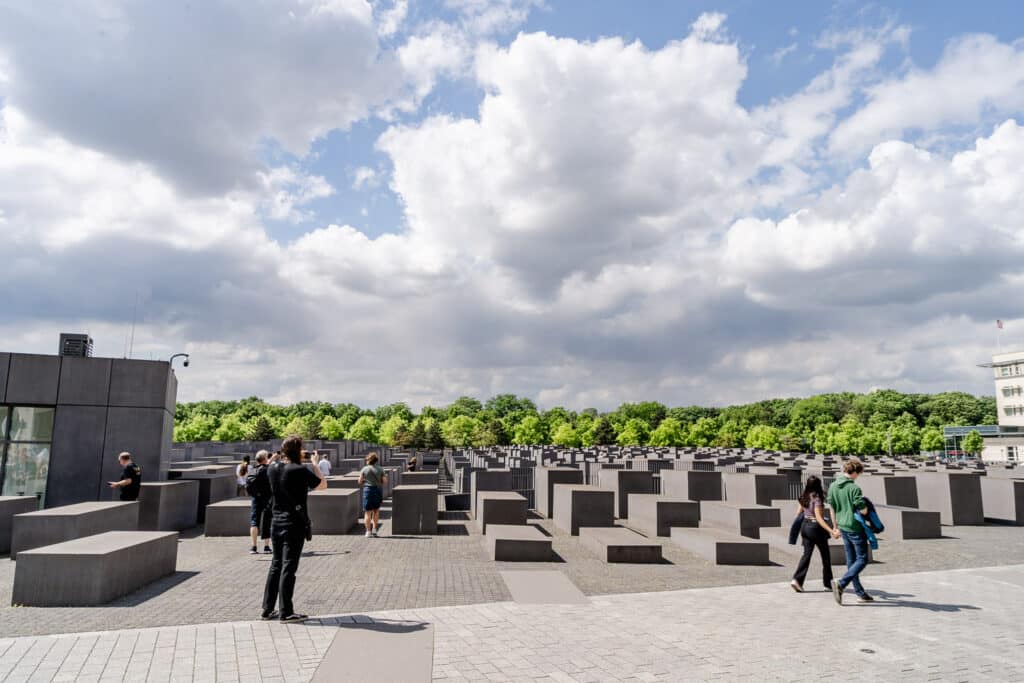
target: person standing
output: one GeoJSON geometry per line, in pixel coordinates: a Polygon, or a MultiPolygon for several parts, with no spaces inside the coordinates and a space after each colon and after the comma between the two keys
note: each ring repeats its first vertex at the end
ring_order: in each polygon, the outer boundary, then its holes
{"type": "Polygon", "coordinates": [[[792,588],[798,592],[803,592],[803,586],[815,548],[818,549],[823,566],[823,582],[826,590],[830,590],[833,578],[828,540],[837,530],[824,519],[824,501],[825,497],[821,481],[818,477],[812,475],[808,477],[804,490],[798,500],[798,513],[803,519],[800,532],[803,542],[803,553],[791,582],[792,588]]]}
{"type": "Polygon", "coordinates": [[[330,476],[331,468],[331,464],[329,458],[325,455],[320,456],[317,465],[321,472],[322,476],[326,478],[326,477],[330,476]]]}
{"type": "Polygon", "coordinates": [[[306,539],[308,518],[307,497],[309,490],[326,489],[326,482],[317,468],[308,468],[302,464],[302,438],[294,435],[284,440],[282,447],[282,458],[267,469],[273,501],[272,506],[273,515],[271,531],[273,554],[265,588],[261,618],[265,620],[278,619],[283,622],[302,622],[308,617],[294,612],[292,601],[296,575],[302,550],[306,539]]]}
{"type": "Polygon", "coordinates": [[[251,496],[250,509],[250,532],[252,544],[249,554],[258,554],[257,547],[258,538],[263,540],[263,553],[268,554],[272,553],[270,545],[271,534],[272,500],[270,484],[267,470],[269,453],[265,450],[260,450],[256,455],[256,465],[253,471],[248,474],[246,480],[246,491],[251,496]]]}
{"type": "Polygon", "coordinates": [[[237,487],[236,496],[246,496],[246,479],[249,471],[251,459],[249,455],[244,455],[242,461],[236,468],[236,481],[237,487]]]}
{"type": "Polygon", "coordinates": [[[853,514],[859,510],[863,516],[868,513],[862,491],[855,481],[863,471],[863,464],[858,459],[850,459],[843,464],[843,472],[828,489],[828,504],[832,508],[836,527],[832,537],[842,536],[847,560],[847,571],[842,578],[832,581],[832,588],[835,601],[842,606],[844,588],[851,584],[860,602],[873,602],[874,600],[866,591],[861,584],[859,576],[867,564],[867,539],[863,529],[853,514]]]}
{"type": "Polygon", "coordinates": [[[142,474],[141,467],[133,462],[131,454],[127,451],[119,454],[118,459],[122,470],[120,480],[108,482],[109,486],[113,489],[120,489],[120,494],[119,499],[122,501],[135,501],[138,499],[141,487],[141,482],[142,474]]]}
{"type": "Polygon", "coordinates": [[[372,451],[366,458],[366,465],[361,470],[358,482],[362,489],[362,501],[364,512],[364,523],[366,530],[365,536],[369,538],[378,536],[380,525],[379,519],[380,509],[383,499],[383,487],[388,481],[387,475],[382,467],[378,463],[378,454],[372,451]]]}

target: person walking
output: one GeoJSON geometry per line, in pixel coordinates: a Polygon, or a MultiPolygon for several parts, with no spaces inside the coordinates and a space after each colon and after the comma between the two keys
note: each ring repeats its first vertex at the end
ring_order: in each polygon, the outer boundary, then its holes
{"type": "Polygon", "coordinates": [[[272,505],[273,517],[271,531],[273,555],[266,583],[263,601],[262,620],[278,619],[282,622],[302,622],[308,616],[295,613],[292,601],[296,575],[303,546],[306,540],[308,519],[307,498],[309,490],[326,489],[326,483],[318,469],[305,467],[302,463],[302,438],[294,435],[284,439],[280,460],[271,464],[268,474],[273,501],[272,505]]]}
{"type": "Polygon", "coordinates": [[[122,468],[120,480],[108,482],[109,486],[113,489],[120,489],[119,499],[122,501],[135,501],[138,499],[141,487],[141,482],[142,474],[141,467],[133,462],[131,454],[128,451],[120,453],[118,457],[119,463],[122,468]]]}
{"type": "Polygon", "coordinates": [[[244,455],[242,460],[236,468],[236,484],[237,486],[236,495],[240,497],[246,495],[246,479],[249,471],[251,460],[250,455],[244,455]]]}
{"type": "Polygon", "coordinates": [[[859,576],[867,564],[868,544],[863,528],[854,516],[858,510],[863,515],[868,514],[862,491],[855,481],[863,471],[863,465],[859,460],[852,458],[844,463],[843,472],[829,488],[827,501],[833,512],[833,521],[836,526],[833,537],[842,536],[847,562],[847,570],[843,577],[832,581],[832,588],[835,601],[842,606],[843,600],[843,592],[848,585],[852,585],[860,602],[873,602],[874,598],[868,594],[861,584],[859,576]]]}
{"type": "Polygon", "coordinates": [[[379,517],[380,509],[383,499],[383,487],[388,481],[387,475],[382,467],[378,463],[379,459],[377,453],[371,451],[366,458],[366,465],[361,470],[358,482],[362,489],[362,503],[364,511],[364,525],[366,529],[365,537],[369,538],[378,536],[380,525],[379,517]]]}
{"type": "Polygon", "coordinates": [[[272,553],[271,544],[272,499],[271,490],[268,474],[268,466],[269,452],[261,449],[256,455],[256,467],[246,476],[246,492],[251,496],[250,507],[250,529],[251,543],[250,554],[258,554],[257,547],[258,538],[263,540],[263,553],[268,554],[272,553]]]}
{"type": "Polygon", "coordinates": [[[320,470],[323,477],[326,477],[330,476],[331,468],[331,464],[329,458],[325,455],[320,455],[317,464],[317,466],[320,470]]]}
{"type": "Polygon", "coordinates": [[[798,515],[803,519],[800,533],[803,544],[803,553],[798,563],[796,571],[791,582],[791,587],[797,592],[804,592],[803,587],[815,547],[818,549],[823,566],[823,582],[826,590],[831,590],[833,577],[828,542],[837,530],[825,520],[824,513],[824,502],[825,496],[820,478],[812,475],[808,477],[804,490],[798,500],[798,515]]]}

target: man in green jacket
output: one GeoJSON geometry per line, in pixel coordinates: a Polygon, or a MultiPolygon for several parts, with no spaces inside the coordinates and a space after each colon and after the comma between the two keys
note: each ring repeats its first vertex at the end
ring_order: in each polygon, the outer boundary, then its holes
{"type": "Polygon", "coordinates": [[[867,539],[863,529],[853,515],[858,510],[864,515],[868,515],[862,491],[855,481],[863,471],[863,464],[855,458],[844,463],[843,468],[844,474],[839,476],[828,489],[827,501],[833,512],[833,518],[843,538],[848,570],[842,578],[832,581],[833,596],[838,604],[842,604],[843,592],[847,586],[852,584],[860,602],[872,602],[873,598],[865,591],[859,580],[859,575],[867,563],[867,539]]]}

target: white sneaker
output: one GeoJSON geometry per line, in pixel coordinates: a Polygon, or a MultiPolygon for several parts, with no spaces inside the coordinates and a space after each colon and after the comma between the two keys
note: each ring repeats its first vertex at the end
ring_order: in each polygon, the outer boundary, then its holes
{"type": "Polygon", "coordinates": [[[366,538],[370,538],[372,534],[369,530],[365,532],[365,536],[366,538]]]}

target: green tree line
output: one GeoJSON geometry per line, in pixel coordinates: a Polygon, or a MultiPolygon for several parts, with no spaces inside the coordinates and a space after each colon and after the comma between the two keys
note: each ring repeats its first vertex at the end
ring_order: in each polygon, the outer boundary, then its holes
{"type": "Polygon", "coordinates": [[[349,403],[301,402],[286,406],[273,405],[255,397],[234,401],[206,401],[177,404],[174,435],[175,442],[265,440],[297,433],[308,439],[354,439],[400,447],[441,448],[516,444],[578,446],[605,445],[700,446],[743,447],[849,455],[871,455],[885,452],[912,454],[943,449],[942,426],[996,424],[995,399],[956,392],[933,394],[906,394],[890,390],[880,390],[865,394],[833,393],[798,399],[774,399],[727,407],[669,407],[657,402],[624,403],[614,411],[602,413],[593,408],[576,412],[559,406],[541,411],[531,400],[508,393],[483,401],[465,396],[444,407],[425,406],[417,415],[403,402],[367,409],[349,403]]]}

